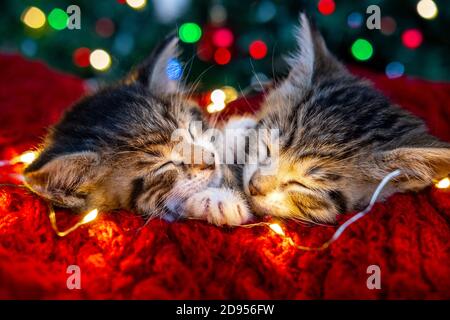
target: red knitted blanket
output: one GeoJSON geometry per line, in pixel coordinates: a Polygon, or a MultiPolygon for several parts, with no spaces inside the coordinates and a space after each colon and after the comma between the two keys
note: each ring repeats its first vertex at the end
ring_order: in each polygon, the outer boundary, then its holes
{"type": "MultiPolygon", "coordinates": [[[[49,224],[47,203],[24,189],[11,186],[0,186],[0,298],[64,299],[68,298],[109,299],[133,298],[142,299],[277,299],[354,298],[385,299],[408,298],[450,298],[450,197],[448,192],[431,187],[421,193],[399,194],[378,205],[365,217],[349,227],[340,238],[327,249],[319,252],[305,252],[294,248],[284,239],[266,227],[242,228],[219,228],[202,222],[184,221],[170,223],[156,219],[144,225],[143,219],[128,212],[103,213],[95,220],[63,238],[57,237],[49,224]],[[79,265],[81,273],[81,289],[69,290],[66,284],[68,265],[79,265]],[[374,273],[366,271],[372,264],[380,267],[381,289],[368,289],[366,280],[374,273]]],[[[85,92],[83,80],[51,70],[41,63],[27,61],[17,56],[0,56],[0,159],[8,159],[38,145],[47,127],[59,119],[62,111],[85,92]]],[[[424,119],[428,124],[432,133],[450,142],[450,85],[403,78],[394,80],[359,70],[353,70],[368,77],[383,91],[395,101],[424,119]]],[[[335,232],[336,226],[307,226],[289,222],[282,225],[287,237],[300,245],[318,246],[335,232]]],[[[18,183],[13,173],[20,173],[21,165],[0,167],[0,183],[18,183]]],[[[78,218],[66,211],[57,211],[60,226],[71,226],[78,218]]],[[[246,100],[238,100],[227,108],[227,113],[242,112],[250,108],[246,100]]],[[[340,217],[341,224],[354,214],[350,213],[340,217]]]]}

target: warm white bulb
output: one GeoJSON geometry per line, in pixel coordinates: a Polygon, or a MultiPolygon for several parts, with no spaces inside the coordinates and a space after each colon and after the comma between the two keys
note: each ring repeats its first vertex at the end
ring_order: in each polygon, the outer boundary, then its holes
{"type": "Polygon", "coordinates": [[[141,9],[145,7],[147,1],[145,0],[126,0],[126,2],[131,8],[136,9],[141,9]]]}
{"type": "Polygon", "coordinates": [[[33,151],[28,151],[14,158],[11,162],[14,164],[19,163],[23,163],[27,165],[31,164],[36,158],[37,157],[37,153],[33,151]]]}
{"type": "Polygon", "coordinates": [[[440,189],[445,189],[450,187],[450,180],[447,176],[447,178],[445,178],[441,180],[437,183],[436,182],[436,187],[440,189]]]}
{"type": "Polygon", "coordinates": [[[102,71],[106,70],[110,67],[111,63],[111,58],[109,54],[104,50],[100,49],[95,49],[97,50],[92,51],[89,57],[89,60],[92,67],[98,70],[102,71]]]}
{"type": "Polygon", "coordinates": [[[279,235],[284,236],[285,234],[283,230],[279,224],[275,223],[269,225],[270,229],[275,232],[275,233],[279,235]]]}
{"type": "Polygon", "coordinates": [[[212,103],[207,106],[207,112],[209,113],[213,113],[221,111],[225,108],[225,104],[223,101],[219,103],[212,103]]]}
{"type": "Polygon", "coordinates": [[[420,16],[425,19],[432,19],[436,17],[438,13],[438,9],[437,6],[433,0],[422,0],[418,2],[417,7],[417,11],[420,16]]]}
{"type": "Polygon", "coordinates": [[[226,95],[224,91],[220,89],[215,89],[215,90],[211,92],[211,101],[215,104],[223,104],[226,98],[226,95]]]}
{"type": "Polygon", "coordinates": [[[82,220],[82,224],[88,223],[96,219],[96,218],[98,214],[98,210],[96,209],[93,210],[86,214],[82,220]]]}

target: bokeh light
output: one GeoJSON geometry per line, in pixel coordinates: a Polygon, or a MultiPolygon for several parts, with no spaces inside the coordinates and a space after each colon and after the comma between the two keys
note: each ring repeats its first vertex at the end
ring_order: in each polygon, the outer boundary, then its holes
{"type": "Polygon", "coordinates": [[[220,89],[225,93],[225,102],[228,103],[233,101],[237,99],[238,98],[238,94],[237,90],[233,87],[229,86],[225,86],[220,89]]]}
{"type": "Polygon", "coordinates": [[[220,65],[224,65],[230,62],[231,58],[231,53],[228,49],[224,48],[219,48],[215,51],[214,55],[214,59],[216,63],[220,65]]]}
{"type": "Polygon", "coordinates": [[[172,80],[177,80],[181,79],[183,71],[183,68],[179,60],[175,58],[173,58],[169,60],[166,67],[166,73],[169,79],[172,80]]]}
{"type": "Polygon", "coordinates": [[[353,12],[347,16],[347,23],[350,28],[358,28],[362,25],[363,21],[363,16],[358,12],[353,12]]]}
{"type": "Polygon", "coordinates": [[[147,1],[145,0],[126,0],[126,3],[132,8],[138,10],[143,9],[146,5],[147,1]]]}
{"type": "Polygon", "coordinates": [[[227,47],[231,46],[234,40],[234,38],[233,34],[230,29],[224,28],[220,28],[214,32],[212,40],[214,44],[218,47],[227,47]]]}
{"type": "Polygon", "coordinates": [[[266,56],[267,52],[268,51],[267,46],[264,41],[260,40],[256,40],[252,42],[249,47],[249,53],[252,58],[257,60],[262,59],[266,56]]]}
{"type": "Polygon", "coordinates": [[[202,33],[202,31],[199,25],[195,23],[191,22],[189,22],[181,25],[179,29],[179,36],[181,40],[182,41],[186,43],[194,43],[198,41],[201,37],[202,33]]]}
{"type": "Polygon", "coordinates": [[[438,9],[436,3],[432,0],[422,0],[420,1],[419,1],[416,8],[418,13],[422,18],[427,19],[435,19],[438,14],[438,9]]]}
{"type": "Polygon", "coordinates": [[[66,28],[67,26],[68,21],[68,17],[67,13],[63,10],[58,8],[56,8],[52,10],[48,16],[48,21],[50,26],[56,30],[62,30],[66,28]]]}
{"type": "Polygon", "coordinates": [[[73,61],[76,66],[81,67],[88,67],[90,64],[90,56],[91,52],[89,48],[83,47],[76,49],[73,54],[73,61]]]}
{"type": "Polygon", "coordinates": [[[90,63],[93,68],[100,71],[103,71],[108,70],[111,64],[111,58],[109,54],[105,50],[101,49],[97,49],[93,51],[92,51],[89,58],[90,63]]]}
{"type": "Polygon", "coordinates": [[[405,68],[403,64],[399,62],[395,61],[388,64],[385,71],[386,75],[389,79],[393,79],[401,77],[404,74],[405,68]]]}
{"type": "Polygon", "coordinates": [[[381,18],[381,33],[383,33],[385,35],[391,35],[396,31],[397,25],[395,19],[389,16],[388,16],[381,18]]]}
{"type": "Polygon", "coordinates": [[[317,7],[318,7],[319,12],[324,15],[331,15],[335,10],[336,6],[334,0],[320,0],[317,7]]]}
{"type": "Polygon", "coordinates": [[[436,187],[440,189],[445,189],[450,187],[450,179],[447,177],[441,180],[437,183],[436,182],[436,187]]]}
{"type": "Polygon", "coordinates": [[[109,18],[101,18],[96,22],[95,27],[96,33],[100,36],[106,38],[111,37],[115,30],[115,26],[113,21],[109,18]]]}
{"type": "Polygon", "coordinates": [[[36,7],[29,7],[23,11],[21,18],[22,22],[28,27],[35,29],[38,29],[44,26],[46,21],[46,17],[43,11],[36,7]]]}
{"type": "Polygon", "coordinates": [[[373,54],[373,48],[370,42],[364,39],[361,38],[356,40],[353,44],[351,48],[352,55],[358,60],[363,61],[365,61],[371,58],[373,54]]]}
{"type": "Polygon", "coordinates": [[[422,44],[423,40],[423,36],[420,30],[418,29],[407,29],[409,30],[405,30],[402,34],[402,41],[405,47],[409,48],[410,49],[415,49],[419,47],[422,44]]]}

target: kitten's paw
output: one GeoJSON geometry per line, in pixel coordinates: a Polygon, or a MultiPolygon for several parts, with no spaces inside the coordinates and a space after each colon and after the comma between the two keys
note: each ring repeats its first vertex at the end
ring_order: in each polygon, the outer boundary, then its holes
{"type": "Polygon", "coordinates": [[[249,221],[252,217],[245,202],[238,193],[230,189],[220,188],[209,188],[201,192],[195,194],[186,201],[185,210],[185,216],[203,219],[207,220],[210,223],[217,225],[240,225],[249,221]]]}

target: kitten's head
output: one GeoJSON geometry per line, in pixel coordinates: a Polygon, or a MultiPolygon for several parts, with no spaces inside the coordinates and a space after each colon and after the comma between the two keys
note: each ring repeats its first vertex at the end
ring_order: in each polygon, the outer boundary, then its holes
{"type": "Polygon", "coordinates": [[[400,169],[402,174],[386,187],[382,196],[385,197],[397,191],[417,190],[450,173],[450,147],[428,134],[424,125],[420,120],[392,104],[368,83],[351,75],[328,51],[320,34],[311,25],[305,16],[301,15],[301,26],[297,31],[298,52],[289,59],[290,71],[287,77],[268,94],[258,117],[257,129],[279,129],[279,145],[266,144],[269,151],[280,155],[276,158],[270,156],[257,165],[245,165],[244,170],[244,188],[256,213],[316,221],[333,222],[337,213],[359,209],[367,205],[376,186],[384,176],[396,169],[400,169]],[[264,167],[272,161],[273,172],[264,167]]]}
{"type": "Polygon", "coordinates": [[[177,56],[177,38],[172,36],[155,49],[152,55],[131,73],[124,81],[101,90],[80,100],[49,133],[37,159],[26,169],[25,176],[27,183],[33,191],[59,205],[81,211],[94,208],[104,209],[127,208],[149,215],[160,213],[162,209],[177,210],[190,195],[212,185],[217,185],[222,178],[213,146],[202,139],[198,123],[203,123],[201,110],[187,98],[177,81],[168,78],[167,69],[168,61],[177,56]],[[181,142],[200,156],[193,161],[190,153],[181,152],[187,150],[179,147],[181,142]],[[173,134],[179,128],[183,134],[178,134],[175,140],[173,134]]]}

